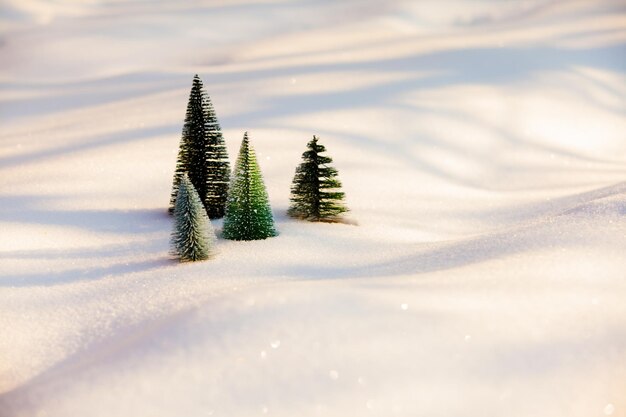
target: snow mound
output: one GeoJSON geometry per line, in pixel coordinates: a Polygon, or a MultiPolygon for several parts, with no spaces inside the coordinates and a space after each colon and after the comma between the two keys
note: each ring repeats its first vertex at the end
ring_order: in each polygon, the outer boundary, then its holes
{"type": "MultiPolygon", "coordinates": [[[[7,0],[0,7],[0,291],[0,416],[320,416],[626,416],[626,140],[625,10],[622,1],[357,1],[73,1],[7,0]],[[166,212],[191,77],[201,74],[223,128],[232,164],[244,130],[251,132],[280,236],[262,242],[217,241],[219,256],[208,262],[179,264],[168,255],[171,218],[166,212]],[[286,217],[291,179],[312,134],[319,135],[340,174],[353,224],[311,224],[286,217]]],[[[212,222],[219,236],[223,221],[212,222]]]]}

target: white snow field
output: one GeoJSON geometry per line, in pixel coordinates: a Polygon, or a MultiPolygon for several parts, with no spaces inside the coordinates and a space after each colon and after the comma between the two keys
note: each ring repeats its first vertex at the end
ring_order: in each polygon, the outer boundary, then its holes
{"type": "Polygon", "coordinates": [[[0,417],[324,416],[559,417],[626,416],[626,5],[622,0],[250,1],[3,0],[0,13],[0,417]],[[193,74],[200,74],[215,106],[233,162],[244,132],[248,130],[261,164],[280,235],[262,242],[219,241],[217,259],[181,265],[168,255],[171,218],[166,213],[179,140],[193,74]],[[339,171],[355,225],[304,223],[286,218],[291,178],[311,135],[318,134],[339,171]]]}

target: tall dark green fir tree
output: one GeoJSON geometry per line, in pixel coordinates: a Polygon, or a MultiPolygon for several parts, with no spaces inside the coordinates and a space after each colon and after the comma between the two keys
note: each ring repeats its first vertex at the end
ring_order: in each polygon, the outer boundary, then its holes
{"type": "Polygon", "coordinates": [[[222,237],[232,240],[257,240],[272,237],[277,235],[267,193],[255,153],[249,142],[247,131],[243,138],[230,187],[230,192],[227,202],[222,237]]]}
{"type": "Polygon", "coordinates": [[[209,258],[213,255],[216,238],[212,225],[209,219],[198,194],[186,173],[183,173],[178,185],[178,191],[174,211],[174,226],[171,238],[171,244],[172,254],[181,260],[181,262],[205,260],[209,258]]]}
{"type": "Polygon", "coordinates": [[[214,218],[223,217],[227,198],[230,179],[230,169],[227,150],[213,106],[197,73],[193,79],[179,150],[171,195],[169,212],[173,213],[179,185],[183,173],[187,172],[192,183],[197,191],[209,217],[214,218]]]}
{"type": "Polygon", "coordinates": [[[312,140],[307,145],[308,150],[302,154],[303,161],[296,170],[291,190],[291,204],[287,212],[292,217],[310,221],[325,222],[337,222],[341,220],[340,214],[349,211],[344,204],[344,193],[340,191],[341,183],[337,177],[338,171],[329,165],[333,160],[329,157],[321,154],[325,152],[325,147],[318,143],[318,138],[314,135],[312,140]]]}

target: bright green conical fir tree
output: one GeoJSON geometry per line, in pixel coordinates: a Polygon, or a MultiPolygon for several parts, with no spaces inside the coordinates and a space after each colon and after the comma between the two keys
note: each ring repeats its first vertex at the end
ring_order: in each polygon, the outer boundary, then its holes
{"type": "Polygon", "coordinates": [[[223,237],[232,240],[253,240],[264,239],[277,235],[267,194],[255,153],[249,142],[247,131],[244,136],[230,186],[230,190],[227,202],[223,230],[223,237]]]}
{"type": "Polygon", "coordinates": [[[213,254],[216,238],[212,225],[208,217],[198,194],[186,173],[183,173],[178,188],[178,192],[175,204],[174,213],[174,226],[171,238],[172,254],[180,259],[180,262],[204,260],[210,258],[213,254]]]}
{"type": "Polygon", "coordinates": [[[230,168],[228,160],[228,155],[220,127],[212,104],[204,89],[202,82],[198,75],[195,75],[190,93],[173,182],[169,212],[173,213],[180,180],[183,173],[187,172],[192,183],[196,189],[210,218],[223,218],[230,179],[230,168]]]}
{"type": "Polygon", "coordinates": [[[291,191],[291,203],[288,214],[292,217],[313,221],[336,222],[341,220],[339,216],[348,210],[343,203],[344,193],[340,191],[341,184],[337,177],[338,172],[335,168],[328,166],[333,160],[329,157],[320,154],[325,152],[325,147],[319,144],[317,136],[313,136],[312,140],[307,144],[308,150],[302,154],[303,161],[296,170],[291,191]]]}

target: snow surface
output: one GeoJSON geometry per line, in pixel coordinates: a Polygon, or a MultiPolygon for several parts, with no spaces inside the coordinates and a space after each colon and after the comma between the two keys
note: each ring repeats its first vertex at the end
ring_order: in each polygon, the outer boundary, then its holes
{"type": "Polygon", "coordinates": [[[0,416],[464,416],[540,416],[553,417],[626,416],[626,8],[620,0],[287,1],[283,0],[197,1],[4,0],[0,12],[0,416]],[[203,263],[177,264],[167,256],[171,218],[165,215],[188,93],[194,72],[201,75],[218,112],[232,160],[245,130],[249,130],[264,174],[280,235],[267,241],[245,242],[218,241],[219,257],[203,263]],[[298,223],[285,217],[292,174],[311,135],[318,134],[338,167],[355,225],[298,223]]]}

